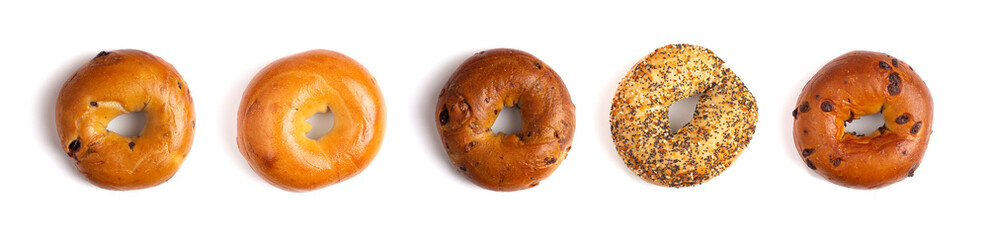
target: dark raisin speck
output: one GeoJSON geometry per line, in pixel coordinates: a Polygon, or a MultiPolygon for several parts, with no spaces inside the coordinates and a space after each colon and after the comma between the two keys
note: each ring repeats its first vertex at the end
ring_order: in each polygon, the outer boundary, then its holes
{"type": "Polygon", "coordinates": [[[547,159],[545,163],[547,164],[545,165],[550,165],[556,162],[558,160],[555,157],[547,159]]]}
{"type": "Polygon", "coordinates": [[[93,107],[97,107],[98,105],[98,103],[94,101],[92,101],[88,104],[93,107]]]}
{"type": "Polygon", "coordinates": [[[880,61],[879,63],[879,67],[884,70],[887,70],[891,68],[888,63],[884,62],[885,61],[880,61]]]}
{"type": "Polygon", "coordinates": [[[795,118],[796,118],[798,113],[798,109],[794,109],[792,112],[792,116],[795,118]]]}
{"type": "Polygon", "coordinates": [[[908,122],[910,118],[908,114],[904,113],[896,118],[895,121],[898,124],[904,124],[908,122]]]}
{"type": "Polygon", "coordinates": [[[889,95],[893,96],[899,94],[900,90],[901,90],[899,85],[896,83],[892,83],[887,85],[887,90],[889,94],[889,95]]]}
{"type": "Polygon", "coordinates": [[[834,167],[838,167],[842,161],[842,159],[840,158],[834,158],[836,159],[832,159],[831,162],[833,166],[834,167]]]}
{"type": "Polygon", "coordinates": [[[445,109],[440,113],[439,117],[439,121],[441,125],[444,125],[448,123],[449,119],[448,111],[449,110],[445,109]]]}
{"type": "Polygon", "coordinates": [[[825,112],[829,112],[833,110],[834,106],[833,105],[830,101],[825,101],[821,103],[821,110],[825,112]]]}
{"type": "Polygon", "coordinates": [[[113,52],[101,51],[102,52],[98,53],[96,57],[94,57],[94,59],[97,58],[102,57],[108,55],[113,52]]]}
{"type": "Polygon", "coordinates": [[[534,62],[534,64],[538,69],[542,69],[542,65],[538,62],[534,62]]]}
{"type": "Polygon", "coordinates": [[[899,74],[895,72],[892,72],[892,73],[888,75],[888,81],[894,84],[898,84],[897,85],[901,82],[901,78],[899,74]]]}
{"type": "Polygon", "coordinates": [[[805,159],[805,161],[807,165],[811,170],[815,170],[816,168],[816,167],[811,161],[807,159],[806,161],[805,159]]]}
{"type": "Polygon", "coordinates": [[[898,67],[898,60],[896,59],[892,59],[891,62],[894,67],[898,67]]]}
{"type": "Polygon", "coordinates": [[[70,142],[69,146],[69,150],[73,151],[78,151],[81,146],[81,142],[77,139],[70,142]]]}
{"type": "Polygon", "coordinates": [[[903,155],[907,155],[907,150],[906,152],[905,150],[900,153],[903,155]]]}
{"type": "Polygon", "coordinates": [[[460,168],[459,166],[459,170],[461,171],[464,171],[465,173],[466,169],[466,168],[461,166],[460,168]]]}
{"type": "Polygon", "coordinates": [[[917,134],[920,130],[923,124],[921,123],[923,122],[917,122],[911,127],[910,132],[912,134],[917,134]]]}
{"type": "Polygon", "coordinates": [[[804,101],[798,108],[799,112],[805,112],[809,111],[809,103],[806,101],[804,101]]]}
{"type": "Polygon", "coordinates": [[[801,153],[801,154],[803,157],[807,157],[816,151],[814,150],[816,149],[809,148],[805,148],[801,153]]]}
{"type": "Polygon", "coordinates": [[[918,166],[918,162],[917,164],[912,165],[909,170],[907,174],[907,177],[913,177],[914,175],[914,173],[918,166]]]}
{"type": "Polygon", "coordinates": [[[131,142],[128,144],[128,148],[129,147],[131,151],[133,151],[135,144],[136,146],[135,142],[131,142]]]}

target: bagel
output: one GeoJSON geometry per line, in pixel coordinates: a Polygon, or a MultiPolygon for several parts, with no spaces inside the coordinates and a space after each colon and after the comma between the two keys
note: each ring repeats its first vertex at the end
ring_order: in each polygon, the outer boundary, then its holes
{"type": "Polygon", "coordinates": [[[260,71],[253,79],[244,92],[238,112],[237,138],[238,148],[253,170],[265,180],[277,187],[291,191],[309,191],[340,182],[356,175],[366,168],[378,152],[384,136],[386,115],[383,97],[376,81],[364,67],[354,60],[342,54],[327,50],[311,50],[276,60],[260,71]],[[331,111],[334,119],[334,127],[316,141],[305,136],[312,126],[305,120],[317,113],[331,111]]]}
{"type": "Polygon", "coordinates": [[[794,143],[804,162],[811,169],[833,183],[850,188],[869,189],[880,188],[913,176],[925,153],[933,122],[933,101],[926,84],[907,63],[883,53],[863,51],[853,51],[840,56],[826,64],[803,88],[792,114],[794,118],[793,133],[794,143]],[[886,124],[867,136],[845,131],[845,123],[873,113],[881,113],[886,124]]]}
{"type": "Polygon", "coordinates": [[[475,54],[462,63],[441,90],[435,113],[437,129],[452,165],[477,185],[487,189],[499,191],[514,191],[534,187],[549,176],[565,159],[572,143],[575,126],[575,108],[565,85],[557,73],[546,64],[529,53],[513,49],[492,49],[475,54]],[[519,107],[522,119],[522,128],[517,134],[493,133],[491,127],[504,107],[519,107]]]}
{"type": "Polygon", "coordinates": [[[168,180],[177,172],[191,148],[194,133],[195,117],[192,99],[187,85],[174,67],[157,56],[142,51],[129,49],[102,52],[77,70],[63,85],[57,98],[55,109],[55,119],[62,148],[73,159],[78,171],[97,187],[114,190],[127,190],[147,188],[158,185],[168,180]],[[117,116],[134,112],[143,112],[147,120],[139,136],[125,137],[106,128],[109,122],[117,116]]]}
{"type": "Polygon", "coordinates": [[[621,81],[612,102],[610,113],[611,134],[618,153],[628,167],[641,178],[653,184],[671,187],[687,187],[702,183],[718,175],[732,164],[751,140],[757,120],[757,107],[755,99],[737,76],[725,66],[723,61],[706,48],[684,44],[677,44],[659,48],[637,63],[621,81]],[[692,120],[676,132],[671,131],[668,115],[669,107],[674,103],[694,95],[700,95],[692,120]]]}

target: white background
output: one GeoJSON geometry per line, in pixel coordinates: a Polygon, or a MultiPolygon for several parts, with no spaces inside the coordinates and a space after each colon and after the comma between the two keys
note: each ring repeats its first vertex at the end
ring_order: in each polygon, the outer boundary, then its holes
{"type": "Polygon", "coordinates": [[[547,237],[552,239],[681,238],[923,238],[985,238],[986,206],[985,173],[988,169],[983,128],[986,81],[986,7],[984,3],[916,2],[800,2],[752,3],[679,1],[660,3],[613,2],[585,3],[534,3],[529,1],[305,3],[153,3],[69,1],[56,2],[0,3],[0,91],[5,107],[0,174],[0,239],[80,239],[252,238],[524,239],[547,237]],[[339,51],[361,62],[377,79],[386,99],[388,117],[386,137],[379,155],[363,173],[343,183],[307,193],[292,193],[273,187],[256,176],[239,153],[235,142],[236,114],[243,89],[257,71],[275,59],[317,47],[339,51]],[[615,151],[609,134],[608,109],[618,82],[635,62],[657,48],[672,43],[692,43],[712,49],[739,75],[756,97],[760,116],[753,142],[729,170],[700,186],[678,189],[650,185],[627,170],[615,151]],[[193,93],[198,126],[192,151],[173,179],[152,189],[122,192],[99,189],[83,179],[59,147],[53,119],[54,102],[62,83],[79,67],[102,50],[134,48],[154,53],[177,67],[193,93]],[[573,150],[554,174],[536,188],[516,192],[493,192],[476,187],[450,167],[434,127],[432,115],[440,88],[458,64],[477,51],[500,47],[517,48],[534,54],[558,72],[569,88],[577,110],[577,128],[573,150]],[[801,88],[824,63],[853,49],[885,52],[914,66],[933,94],[936,106],[933,138],[916,176],[880,190],[864,191],[839,187],[820,178],[800,161],[792,143],[790,114],[801,88]]]}

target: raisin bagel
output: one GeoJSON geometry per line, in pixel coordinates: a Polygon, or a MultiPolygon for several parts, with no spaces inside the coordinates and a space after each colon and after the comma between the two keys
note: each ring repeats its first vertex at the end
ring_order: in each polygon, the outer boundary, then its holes
{"type": "Polygon", "coordinates": [[[157,56],[138,50],[118,50],[107,52],[102,52],[78,70],[62,87],[55,105],[57,131],[63,148],[74,161],[77,168],[91,183],[103,188],[115,190],[127,190],[151,187],[165,182],[177,172],[191,148],[194,133],[195,117],[192,99],[187,85],[174,67],[157,56]],[[133,112],[144,112],[147,121],[139,135],[131,137],[123,136],[107,129],[109,122],[117,116],[133,112]]]}
{"type": "Polygon", "coordinates": [[[687,187],[702,183],[718,175],[732,164],[751,140],[757,120],[757,107],[755,99],[738,77],[711,51],[702,47],[684,44],[661,47],[636,64],[622,80],[613,99],[610,114],[611,133],[618,153],[629,168],[641,178],[654,184],[671,187],[687,187]],[[669,107],[676,102],[694,95],[700,95],[692,120],[676,132],[671,131],[668,115],[669,107]]]}
{"type": "Polygon", "coordinates": [[[565,85],[558,74],[537,58],[523,51],[511,49],[494,49],[477,53],[461,64],[442,89],[438,101],[435,114],[437,128],[452,165],[481,187],[499,191],[512,191],[526,189],[537,185],[554,171],[566,157],[572,143],[575,126],[575,108],[565,85]],[[520,109],[523,124],[520,132],[513,134],[495,133],[490,129],[503,107],[516,107],[520,109]]]}
{"type": "Polygon", "coordinates": [[[929,90],[924,82],[908,64],[884,53],[861,51],[853,51],[840,56],[826,64],[803,88],[792,114],[794,118],[793,133],[795,146],[808,167],[828,180],[839,185],[852,188],[870,189],[883,187],[913,176],[923,157],[932,130],[933,102],[929,90]],[[868,135],[859,135],[845,131],[845,123],[873,113],[880,113],[886,123],[876,131],[868,135]]]}
{"type": "Polygon", "coordinates": [[[347,179],[356,175],[366,168],[380,149],[385,129],[386,114],[383,97],[376,81],[364,67],[354,60],[342,54],[327,50],[313,50],[293,55],[274,61],[258,73],[250,83],[243,94],[238,114],[238,131],[237,142],[240,151],[254,171],[269,183],[288,191],[306,191],[321,188],[347,179]],[[305,135],[312,127],[306,120],[316,113],[331,111],[335,120],[330,131],[315,141],[305,135]]]}

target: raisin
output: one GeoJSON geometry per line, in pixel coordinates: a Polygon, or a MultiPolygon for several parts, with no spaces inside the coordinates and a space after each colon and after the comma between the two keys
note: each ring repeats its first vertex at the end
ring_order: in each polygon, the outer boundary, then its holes
{"type": "Polygon", "coordinates": [[[897,84],[897,85],[901,82],[901,78],[899,74],[895,72],[893,72],[887,76],[890,83],[897,84]]]}
{"type": "Polygon", "coordinates": [[[922,126],[922,122],[917,122],[911,127],[910,132],[912,134],[917,134],[920,130],[922,126]]]}
{"type": "Polygon", "coordinates": [[[78,151],[81,146],[81,142],[77,139],[70,142],[69,146],[69,150],[73,151],[78,151]]]}
{"type": "Polygon", "coordinates": [[[449,110],[445,109],[440,113],[439,117],[439,121],[441,125],[444,125],[448,123],[449,119],[448,111],[449,110]]]}
{"type": "Polygon", "coordinates": [[[840,158],[834,158],[836,159],[832,159],[831,162],[833,166],[834,167],[838,167],[842,161],[842,159],[840,158]]]}
{"type": "Polygon", "coordinates": [[[815,170],[816,168],[816,167],[811,161],[807,159],[806,161],[805,159],[805,162],[807,165],[811,170],[815,170]]]}
{"type": "Polygon", "coordinates": [[[825,101],[821,103],[821,110],[825,112],[829,112],[833,110],[834,106],[833,105],[830,101],[825,101]]]}
{"type": "Polygon", "coordinates": [[[896,67],[898,67],[898,60],[896,59],[892,59],[891,61],[893,66],[896,67]]]}
{"type": "Polygon", "coordinates": [[[899,94],[900,90],[901,91],[900,87],[897,83],[887,84],[887,90],[889,94],[889,95],[893,96],[899,94]]]}
{"type": "Polygon", "coordinates": [[[88,104],[93,107],[97,107],[98,105],[99,104],[95,101],[92,101],[88,104]]]}
{"type": "Polygon", "coordinates": [[[802,150],[801,154],[803,157],[807,157],[816,151],[814,150],[816,149],[809,148],[802,150]]]}
{"type": "Polygon", "coordinates": [[[108,55],[113,52],[102,51],[96,55],[97,56],[93,58],[95,59],[96,58],[102,57],[108,55]]]}
{"type": "Polygon", "coordinates": [[[908,114],[906,113],[904,113],[896,118],[895,121],[898,124],[904,124],[908,122],[910,118],[908,114]]]}
{"type": "Polygon", "coordinates": [[[135,144],[136,146],[135,142],[130,142],[128,145],[128,146],[132,152],[134,149],[135,144]]]}
{"type": "Polygon", "coordinates": [[[798,108],[799,112],[805,112],[809,111],[809,103],[806,101],[804,101],[798,108]]]}
{"type": "Polygon", "coordinates": [[[879,66],[881,69],[886,70],[890,69],[891,68],[888,63],[884,62],[885,61],[880,61],[879,66]]]}

